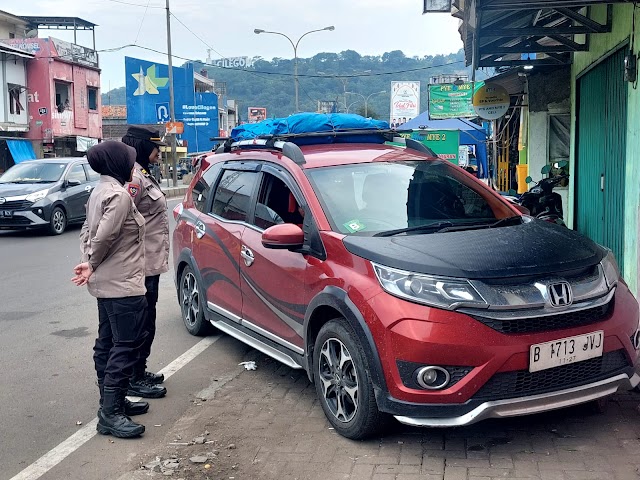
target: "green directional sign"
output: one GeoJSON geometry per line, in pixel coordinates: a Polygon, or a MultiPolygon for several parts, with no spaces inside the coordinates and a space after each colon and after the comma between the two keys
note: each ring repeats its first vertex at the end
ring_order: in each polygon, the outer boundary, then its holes
{"type": "Polygon", "coordinates": [[[474,110],[472,101],[474,92],[484,85],[484,82],[476,82],[474,87],[473,83],[469,82],[460,85],[450,84],[435,84],[429,86],[429,113],[430,119],[436,120],[443,119],[476,117],[477,113],[474,110]]]}

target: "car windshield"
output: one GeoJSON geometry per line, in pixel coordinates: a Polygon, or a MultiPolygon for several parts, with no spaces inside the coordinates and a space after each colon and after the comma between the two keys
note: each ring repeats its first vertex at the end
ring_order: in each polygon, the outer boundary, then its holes
{"type": "Polygon", "coordinates": [[[0,178],[0,183],[18,183],[22,184],[35,183],[52,183],[58,181],[65,170],[66,164],[62,163],[37,162],[32,161],[20,163],[7,170],[0,178]]]}
{"type": "Polygon", "coordinates": [[[334,230],[343,234],[372,235],[379,236],[434,232],[507,225],[520,222],[520,217],[513,218],[514,221],[498,221],[514,217],[514,212],[490,191],[475,182],[454,165],[444,161],[396,161],[357,164],[309,169],[306,172],[334,230]]]}

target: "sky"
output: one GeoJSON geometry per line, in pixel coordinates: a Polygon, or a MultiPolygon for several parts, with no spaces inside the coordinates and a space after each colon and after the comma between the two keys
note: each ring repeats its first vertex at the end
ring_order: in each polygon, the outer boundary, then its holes
{"type": "MultiPolygon", "coordinates": [[[[172,55],[206,61],[208,48],[212,48],[211,58],[247,56],[260,56],[265,59],[293,57],[293,48],[286,39],[278,35],[254,34],[254,28],[281,32],[296,40],[307,31],[332,26],[335,30],[309,34],[299,43],[298,56],[306,58],[321,52],[339,52],[350,49],[364,55],[377,55],[400,49],[408,56],[446,54],[458,51],[463,46],[457,30],[459,22],[448,14],[422,15],[422,0],[207,0],[170,0],[171,14],[172,55]]],[[[79,17],[96,24],[96,49],[100,51],[134,44],[158,50],[161,54],[134,47],[99,54],[102,92],[125,85],[124,57],[128,56],[167,64],[166,15],[165,0],[34,0],[27,2],[0,0],[0,9],[16,15],[61,16],[79,17]]],[[[50,36],[73,42],[70,31],[40,30],[39,37],[50,36]]],[[[91,47],[93,41],[90,32],[79,31],[76,43],[91,47]]],[[[174,57],[174,65],[180,65],[185,61],[174,57]]]]}

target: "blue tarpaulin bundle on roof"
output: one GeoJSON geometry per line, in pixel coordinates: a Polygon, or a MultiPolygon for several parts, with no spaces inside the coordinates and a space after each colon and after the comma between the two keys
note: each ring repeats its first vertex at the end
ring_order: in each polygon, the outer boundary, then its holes
{"type": "Polygon", "coordinates": [[[309,137],[303,134],[328,132],[333,133],[351,130],[376,131],[387,131],[390,125],[386,122],[363,117],[359,115],[336,113],[330,114],[300,113],[284,118],[278,118],[268,119],[258,123],[241,125],[234,128],[231,133],[231,137],[234,141],[249,140],[262,137],[287,136],[287,140],[300,145],[335,143],[384,143],[385,139],[383,135],[373,132],[367,135],[343,135],[339,136],[327,135],[309,137]]]}

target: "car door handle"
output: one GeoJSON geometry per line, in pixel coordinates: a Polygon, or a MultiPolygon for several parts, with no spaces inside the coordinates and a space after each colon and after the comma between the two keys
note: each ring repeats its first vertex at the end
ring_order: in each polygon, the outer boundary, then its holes
{"type": "Polygon", "coordinates": [[[200,239],[205,235],[206,229],[205,224],[201,221],[197,221],[195,226],[195,230],[197,238],[200,239]]]}
{"type": "Polygon", "coordinates": [[[243,259],[247,267],[251,266],[254,263],[255,259],[253,252],[247,247],[243,245],[241,248],[241,256],[243,259]]]}

